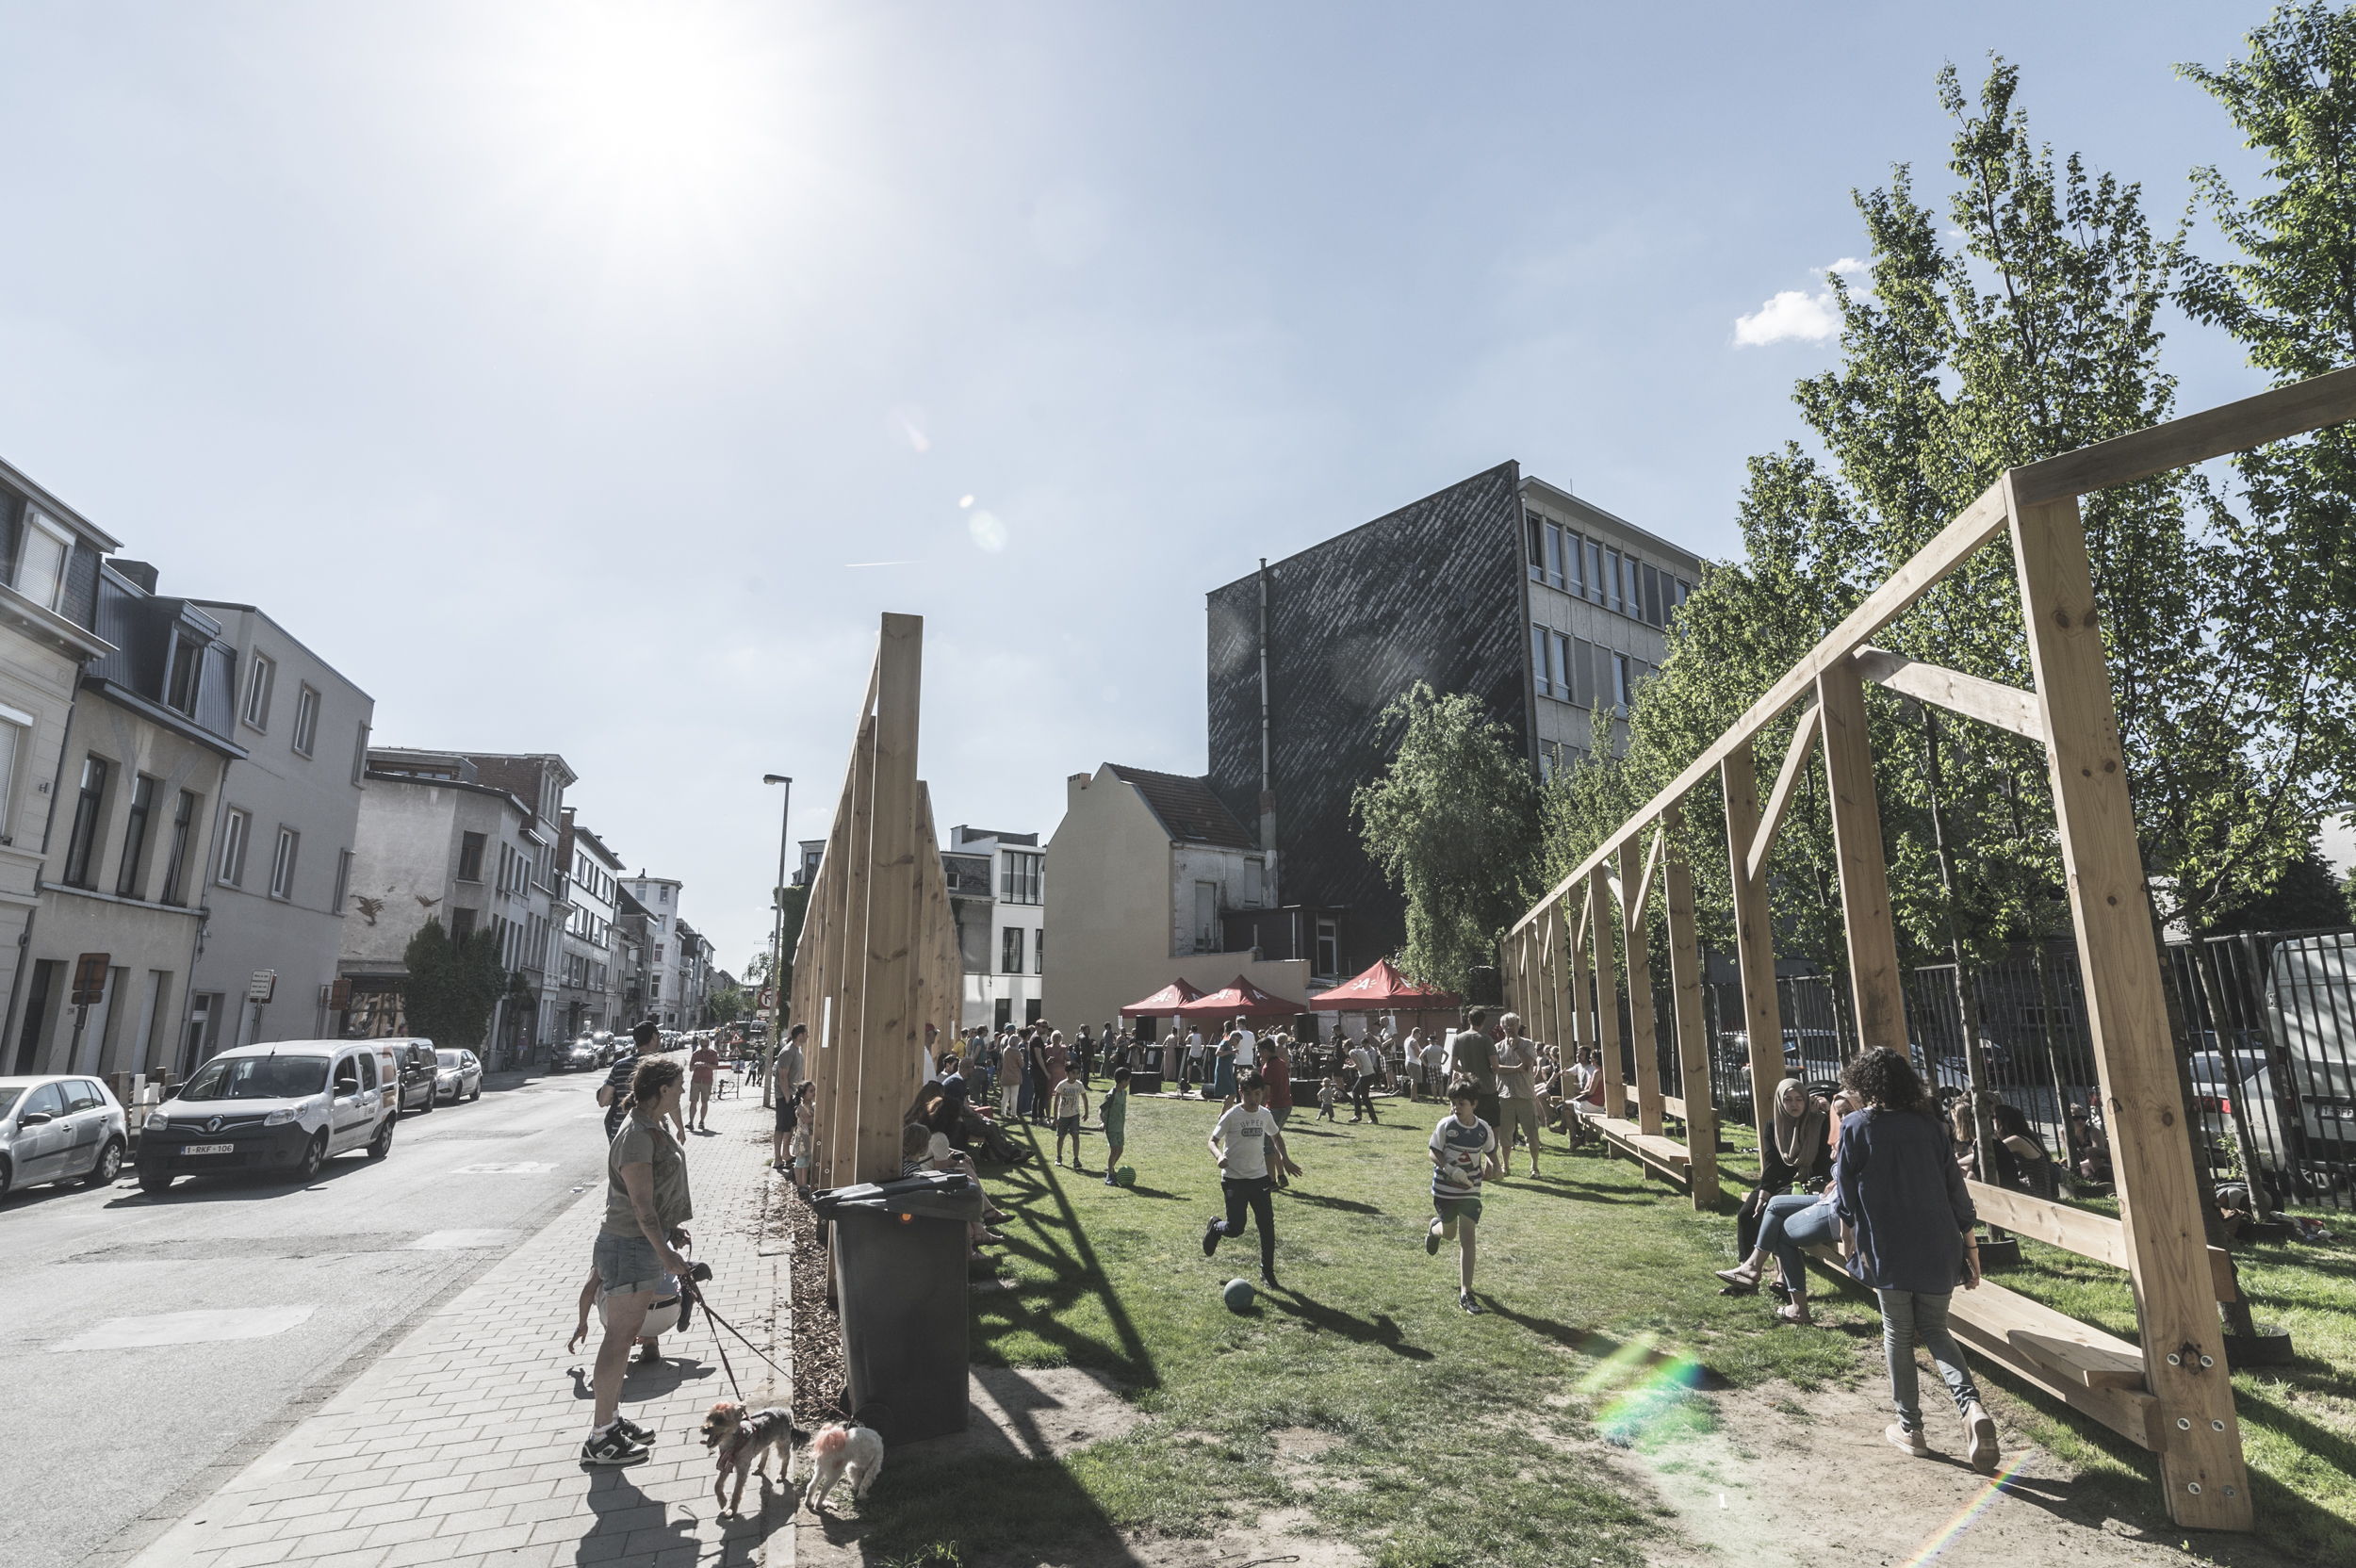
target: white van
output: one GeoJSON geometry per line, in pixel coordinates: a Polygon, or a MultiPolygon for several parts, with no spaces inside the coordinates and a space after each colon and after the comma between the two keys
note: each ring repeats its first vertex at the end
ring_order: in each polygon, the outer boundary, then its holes
{"type": "Polygon", "coordinates": [[[233,1048],[206,1060],[143,1124],[138,1158],[139,1184],[148,1192],[162,1191],[179,1174],[274,1172],[308,1182],[327,1158],[363,1147],[371,1160],[388,1154],[398,1113],[398,1071],[391,1052],[380,1041],[280,1041],[233,1048]]]}

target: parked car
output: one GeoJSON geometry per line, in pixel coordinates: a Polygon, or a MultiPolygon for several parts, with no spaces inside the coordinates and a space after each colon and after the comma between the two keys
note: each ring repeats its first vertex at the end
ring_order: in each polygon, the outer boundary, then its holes
{"type": "Polygon", "coordinates": [[[128,1142],[124,1110],[103,1082],[90,1077],[51,1075],[0,1078],[0,1200],[17,1188],[76,1179],[97,1187],[110,1184],[118,1176],[128,1142]]]}
{"type": "Polygon", "coordinates": [[[177,1175],[265,1171],[309,1181],[328,1158],[363,1147],[371,1160],[388,1155],[399,1113],[394,1054],[380,1041],[282,1041],[234,1048],[206,1060],[144,1123],[138,1158],[139,1183],[148,1192],[163,1191],[177,1175]]]}
{"type": "Polygon", "coordinates": [[[603,1064],[599,1047],[589,1037],[582,1037],[565,1044],[557,1046],[553,1053],[551,1066],[555,1070],[594,1070],[603,1064]]]}
{"type": "Polygon", "coordinates": [[[398,1109],[402,1112],[429,1113],[435,1108],[439,1066],[434,1042],[423,1037],[389,1037],[377,1042],[392,1052],[398,1088],[398,1109]]]}
{"type": "Polygon", "coordinates": [[[483,1070],[480,1060],[472,1050],[445,1048],[437,1052],[438,1070],[434,1091],[436,1097],[455,1102],[460,1100],[479,1100],[483,1070]]]}

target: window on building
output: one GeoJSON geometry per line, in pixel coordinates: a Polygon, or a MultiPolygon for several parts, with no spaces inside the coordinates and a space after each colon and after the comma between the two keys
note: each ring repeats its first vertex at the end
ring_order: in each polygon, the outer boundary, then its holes
{"type": "Polygon", "coordinates": [[[246,679],[242,715],[243,722],[253,727],[266,731],[274,686],[275,662],[256,650],[250,657],[246,679]]]}
{"type": "Polygon", "coordinates": [[[205,641],[195,636],[184,633],[174,638],[167,683],[167,704],[186,716],[195,716],[201,692],[205,641]]]}
{"type": "Polygon", "coordinates": [[[1622,602],[1624,612],[1632,618],[1642,619],[1643,614],[1639,564],[1633,556],[1623,556],[1622,602]]]}
{"type": "Polygon", "coordinates": [[[450,935],[453,939],[459,939],[471,935],[476,930],[478,913],[475,909],[466,907],[453,907],[450,912],[450,935]]]}
{"type": "Polygon", "coordinates": [[[1198,880],[1195,884],[1194,931],[1194,951],[1205,953],[1219,951],[1219,885],[1214,881],[1198,880]]]}
{"type": "Polygon", "coordinates": [[[355,787],[363,785],[366,767],[369,727],[364,724],[356,727],[351,781],[355,787]]]}
{"type": "Polygon", "coordinates": [[[1528,531],[1529,573],[1532,581],[1544,580],[1545,565],[1544,521],[1536,512],[1525,512],[1528,531]]]}
{"type": "Polygon", "coordinates": [[[64,528],[36,509],[26,509],[12,586],[25,597],[52,612],[61,603],[66,579],[66,566],[73,538],[64,528]]]}
{"type": "Polygon", "coordinates": [[[1024,933],[1023,928],[1010,926],[1002,928],[1002,972],[1016,974],[1024,972],[1024,933]]]}
{"type": "Polygon", "coordinates": [[[1245,901],[1251,907],[1261,907],[1267,903],[1266,870],[1264,858],[1248,858],[1245,864],[1245,901]]]}
{"type": "Polygon", "coordinates": [[[1044,928],[1035,928],[1033,935],[1033,958],[1034,973],[1044,974],[1044,928]]]}
{"type": "Polygon", "coordinates": [[[187,882],[195,824],[199,809],[198,797],[191,792],[180,791],[174,811],[160,902],[176,906],[186,905],[187,882]]]}
{"type": "Polygon", "coordinates": [[[1553,633],[1555,648],[1557,696],[1566,702],[1578,702],[1578,677],[1573,665],[1576,644],[1568,634],[1553,633]]]}
{"type": "Polygon", "coordinates": [[[1693,585],[1682,579],[1675,580],[1672,609],[1682,607],[1690,597],[1693,590],[1693,585]]]}
{"type": "Polygon", "coordinates": [[[72,887],[94,889],[96,869],[103,853],[104,812],[110,763],[94,756],[88,756],[81,771],[74,814],[63,871],[63,880],[72,887]]]}
{"type": "Polygon", "coordinates": [[[1002,873],[1001,897],[1006,902],[1036,906],[1043,902],[1043,853],[1006,852],[1002,873]]]}
{"type": "Polygon", "coordinates": [[[354,855],[350,849],[339,850],[331,909],[337,914],[343,913],[348,897],[350,876],[354,855]]]}
{"type": "Polygon", "coordinates": [[[161,781],[152,776],[138,774],[130,799],[116,893],[120,896],[137,898],[143,896],[146,873],[145,856],[152,830],[152,818],[161,781]]]}
{"type": "Polygon", "coordinates": [[[1563,562],[1565,541],[1563,531],[1556,525],[1548,524],[1546,528],[1546,580],[1549,585],[1557,589],[1563,589],[1565,580],[1563,562]]]}
{"type": "Polygon", "coordinates": [[[1642,569],[1644,620],[1656,628],[1665,626],[1666,611],[1663,602],[1661,574],[1651,564],[1643,564],[1642,569]]]}
{"type": "Polygon", "coordinates": [[[481,882],[486,836],[478,832],[463,832],[457,876],[462,881],[481,882]]]}
{"type": "Polygon", "coordinates": [[[12,842],[10,827],[13,818],[14,786],[16,773],[30,735],[31,716],[11,709],[0,708],[0,845],[12,842]]]}
{"type": "Polygon", "coordinates": [[[321,698],[319,691],[305,684],[300,688],[292,741],[292,750],[305,757],[312,756],[315,747],[321,698]]]}
{"type": "Polygon", "coordinates": [[[1549,670],[1549,647],[1552,636],[1546,628],[1533,625],[1530,629],[1532,674],[1534,687],[1541,695],[1553,695],[1553,690],[1549,670]]]}
{"type": "Polygon", "coordinates": [[[1628,654],[1615,652],[1611,655],[1613,681],[1612,701],[1621,713],[1626,714],[1632,708],[1632,695],[1635,680],[1635,662],[1628,654]]]}
{"type": "Polygon", "coordinates": [[[296,860],[299,848],[299,834],[293,829],[281,825],[277,833],[270,887],[270,897],[288,901],[292,896],[296,860]]]}
{"type": "Polygon", "coordinates": [[[1341,972],[1337,923],[1333,918],[1319,917],[1316,925],[1315,972],[1320,976],[1337,976],[1341,972]]]}
{"type": "Polygon", "coordinates": [[[1603,551],[1605,575],[1603,602],[1606,608],[1616,612],[1622,609],[1620,592],[1623,558],[1616,548],[1608,547],[1603,551]]]}
{"type": "Polygon", "coordinates": [[[251,825],[250,813],[234,808],[227,812],[223,827],[223,838],[217,880],[228,886],[241,886],[251,825]]]}
{"type": "Polygon", "coordinates": [[[1603,547],[1598,541],[1590,538],[1585,545],[1586,594],[1591,602],[1604,604],[1603,547]]]}

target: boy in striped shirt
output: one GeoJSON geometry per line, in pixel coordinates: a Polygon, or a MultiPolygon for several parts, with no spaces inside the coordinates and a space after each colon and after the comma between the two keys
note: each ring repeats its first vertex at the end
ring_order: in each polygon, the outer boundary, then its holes
{"type": "Polygon", "coordinates": [[[1481,1184],[1484,1178],[1502,1178],[1497,1134],[1475,1111],[1481,1091],[1470,1077],[1458,1077],[1448,1088],[1452,1114],[1436,1124],[1428,1147],[1433,1166],[1432,1195],[1435,1215],[1425,1238],[1427,1255],[1435,1255],[1444,1238],[1458,1240],[1460,1251],[1460,1308],[1476,1315],[1484,1310],[1471,1294],[1476,1257],[1476,1231],[1482,1213],[1481,1184]]]}

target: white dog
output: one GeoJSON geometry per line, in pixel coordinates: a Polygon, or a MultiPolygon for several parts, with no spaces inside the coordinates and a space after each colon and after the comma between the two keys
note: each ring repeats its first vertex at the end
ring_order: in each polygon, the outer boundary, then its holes
{"type": "Polygon", "coordinates": [[[837,1482],[847,1480],[853,1499],[863,1498],[882,1466],[884,1450],[882,1440],[874,1429],[861,1426],[831,1425],[818,1431],[808,1446],[814,1470],[805,1494],[813,1512],[819,1511],[837,1482]]]}

